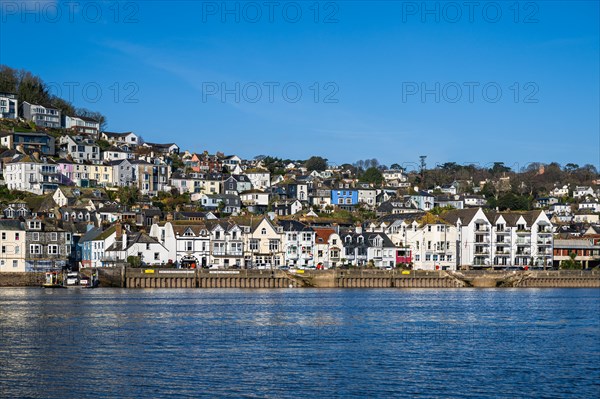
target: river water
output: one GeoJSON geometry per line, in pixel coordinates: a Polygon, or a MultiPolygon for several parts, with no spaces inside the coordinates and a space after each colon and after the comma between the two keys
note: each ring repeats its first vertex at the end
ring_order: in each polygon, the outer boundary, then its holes
{"type": "Polygon", "coordinates": [[[9,398],[353,398],[423,397],[428,398],[600,398],[600,289],[493,289],[401,290],[397,289],[327,290],[300,289],[278,290],[184,290],[70,289],[0,288],[0,398],[9,398]]]}

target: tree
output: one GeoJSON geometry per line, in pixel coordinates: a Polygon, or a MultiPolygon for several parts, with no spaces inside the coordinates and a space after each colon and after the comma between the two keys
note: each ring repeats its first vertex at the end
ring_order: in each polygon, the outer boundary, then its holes
{"type": "Polygon", "coordinates": [[[380,170],[376,167],[371,167],[365,171],[365,173],[361,176],[361,180],[367,182],[377,184],[381,184],[384,180],[384,178],[380,170]]]}
{"type": "Polygon", "coordinates": [[[561,269],[581,269],[582,267],[581,263],[575,260],[577,256],[576,252],[571,252],[569,255],[569,259],[567,260],[561,261],[560,266],[561,269]]]}
{"type": "Polygon", "coordinates": [[[124,186],[119,188],[117,195],[121,204],[128,206],[134,205],[138,201],[140,193],[139,189],[134,186],[124,186]]]}
{"type": "Polygon", "coordinates": [[[306,167],[308,171],[323,171],[327,169],[327,159],[323,158],[319,156],[312,156],[312,157],[308,159],[305,163],[305,167],[306,167]]]}
{"type": "Polygon", "coordinates": [[[502,174],[505,173],[510,172],[511,169],[509,167],[505,166],[503,162],[494,162],[492,168],[489,169],[489,171],[493,176],[497,176],[502,174]]]}
{"type": "Polygon", "coordinates": [[[136,256],[128,256],[127,258],[127,262],[131,268],[139,268],[141,265],[141,261],[140,257],[136,256]]]}
{"type": "Polygon", "coordinates": [[[53,96],[50,101],[51,101],[51,106],[60,110],[63,115],[75,116],[75,107],[69,102],[59,97],[53,96]]]}
{"type": "MultiPolygon", "coordinates": [[[[87,117],[93,119],[99,123],[100,127],[100,131],[104,131],[106,129],[107,125],[107,119],[102,113],[94,111],[91,111],[85,108],[77,108],[75,112],[76,116],[87,117]]],[[[140,146],[142,144],[141,140],[140,142],[140,146]]]]}
{"type": "Polygon", "coordinates": [[[579,165],[574,163],[567,163],[564,167],[564,171],[568,172],[572,172],[578,169],[579,169],[579,165]]]}
{"type": "Polygon", "coordinates": [[[11,93],[17,93],[18,83],[17,70],[16,70],[5,65],[0,65],[0,92],[11,93]]]}
{"type": "Polygon", "coordinates": [[[393,163],[390,167],[391,170],[403,170],[403,168],[397,163],[393,163]]]}

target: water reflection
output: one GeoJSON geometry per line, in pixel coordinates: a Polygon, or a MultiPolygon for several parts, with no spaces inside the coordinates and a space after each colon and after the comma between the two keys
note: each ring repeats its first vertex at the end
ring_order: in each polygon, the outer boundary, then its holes
{"type": "Polygon", "coordinates": [[[521,397],[526,396],[595,397],[599,387],[600,334],[599,290],[193,290],[73,290],[1,289],[0,294],[0,397],[65,398],[97,397],[102,398],[127,397],[145,398],[188,397],[310,397],[321,398],[382,397],[521,397]]]}

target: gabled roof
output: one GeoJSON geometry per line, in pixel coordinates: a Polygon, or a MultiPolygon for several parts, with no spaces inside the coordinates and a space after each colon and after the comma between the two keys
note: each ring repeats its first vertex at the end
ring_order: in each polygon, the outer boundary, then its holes
{"type": "Polygon", "coordinates": [[[328,242],[329,238],[331,235],[336,233],[334,229],[328,228],[315,228],[314,231],[316,235],[316,239],[315,240],[316,244],[324,244],[328,242]]]}

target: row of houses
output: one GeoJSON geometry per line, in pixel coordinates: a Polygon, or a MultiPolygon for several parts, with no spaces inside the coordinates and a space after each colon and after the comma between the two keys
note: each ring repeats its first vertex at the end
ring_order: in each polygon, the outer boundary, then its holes
{"type": "Polygon", "coordinates": [[[140,223],[148,228],[135,232],[124,216],[113,221],[109,227],[102,223],[101,213],[64,205],[55,221],[22,212],[20,208],[10,209],[15,220],[0,220],[2,271],[31,271],[73,265],[88,267],[107,267],[136,258],[144,265],[175,265],[179,267],[258,268],[276,268],[282,266],[328,268],[345,265],[389,267],[405,264],[424,270],[472,268],[504,268],[509,266],[552,267],[554,254],[553,225],[543,211],[487,213],[482,208],[450,211],[440,217],[427,213],[397,215],[364,225],[340,225],[320,222],[316,219],[303,221],[260,217],[218,219],[207,213],[195,220],[162,220],[158,215],[140,223]],[[78,234],[66,225],[78,224],[78,234]]]}
{"type": "Polygon", "coordinates": [[[367,226],[342,227],[338,226],[317,226],[293,220],[281,220],[274,222],[265,217],[252,220],[205,220],[192,223],[188,221],[173,221],[154,223],[145,241],[147,249],[118,254],[106,249],[116,242],[120,242],[118,229],[114,228],[109,237],[99,235],[103,243],[90,244],[98,252],[89,259],[89,266],[99,267],[137,253],[143,261],[152,264],[174,263],[181,267],[198,266],[235,267],[254,268],[287,266],[296,267],[336,267],[346,264],[360,266],[371,264],[375,267],[393,267],[399,264],[411,264],[414,268],[426,270],[447,269],[454,270],[464,267],[486,268],[493,267],[524,266],[544,268],[553,266],[553,225],[543,212],[511,213],[485,213],[481,208],[448,212],[443,218],[420,215],[414,215],[391,222],[373,223],[367,226]]]}

